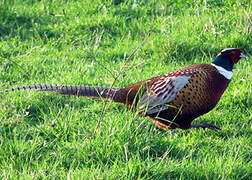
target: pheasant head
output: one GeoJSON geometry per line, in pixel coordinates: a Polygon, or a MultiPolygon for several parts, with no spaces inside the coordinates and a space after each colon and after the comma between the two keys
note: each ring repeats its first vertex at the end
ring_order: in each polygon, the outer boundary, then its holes
{"type": "Polygon", "coordinates": [[[241,50],[236,48],[226,48],[219,53],[221,54],[218,54],[213,62],[213,64],[214,64],[223,68],[228,71],[232,71],[233,67],[234,64],[238,63],[238,61],[242,58],[246,58],[246,57],[242,52],[241,54],[241,50]]]}

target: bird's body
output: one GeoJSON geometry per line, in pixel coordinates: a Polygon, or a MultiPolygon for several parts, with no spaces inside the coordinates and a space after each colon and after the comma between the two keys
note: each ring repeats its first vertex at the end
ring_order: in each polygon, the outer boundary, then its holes
{"type": "MultiPolygon", "coordinates": [[[[171,100],[161,103],[160,107],[156,108],[156,110],[150,111],[149,116],[153,118],[159,117],[157,124],[165,128],[177,128],[186,129],[190,128],[192,120],[203,114],[207,113],[214,108],[230,81],[223,76],[218,71],[213,65],[207,64],[200,64],[187,67],[169,74],[165,76],[160,77],[160,82],[164,78],[173,79],[180,78],[180,82],[183,78],[185,83],[184,83],[182,88],[177,90],[173,90],[173,81],[171,79],[170,87],[167,94],[163,95],[160,91],[160,96],[164,96],[160,99],[166,99],[168,95],[170,98],[175,92],[175,96],[171,100]],[[161,107],[165,110],[159,111],[161,107]]],[[[150,87],[155,88],[155,84],[150,87]]]]}
{"type": "Polygon", "coordinates": [[[172,129],[177,128],[186,129],[194,127],[201,127],[205,128],[218,129],[218,127],[206,123],[195,125],[191,125],[191,123],[195,118],[208,112],[215,107],[229,83],[232,76],[232,72],[233,64],[237,63],[240,58],[243,57],[239,49],[229,48],[222,51],[220,55],[218,55],[212,64],[200,64],[189,66],[167,74],[143,81],[134,85],[123,88],[115,88],[97,87],[62,85],[52,85],[38,84],[38,85],[22,87],[8,90],[4,92],[27,89],[35,89],[45,91],[55,91],[61,94],[107,98],[113,101],[126,104],[129,109],[139,109],[139,116],[149,116],[155,124],[164,129],[172,129]]]}

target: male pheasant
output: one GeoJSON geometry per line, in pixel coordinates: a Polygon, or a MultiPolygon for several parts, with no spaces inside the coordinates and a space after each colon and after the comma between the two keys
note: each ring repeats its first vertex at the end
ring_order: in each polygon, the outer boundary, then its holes
{"type": "Polygon", "coordinates": [[[242,58],[247,58],[241,53],[240,49],[232,48],[228,48],[221,51],[211,64],[200,64],[189,66],[173,72],[149,79],[127,87],[123,88],[94,87],[86,86],[59,85],[47,84],[40,84],[15,88],[4,91],[3,93],[19,90],[35,89],[42,91],[54,91],[61,94],[95,97],[100,98],[107,98],[115,102],[124,103],[130,108],[134,109],[138,107],[140,116],[149,116],[157,126],[163,129],[172,129],[179,128],[183,129],[194,128],[200,128],[221,129],[214,125],[206,123],[191,125],[191,123],[195,118],[208,112],[214,108],[220,99],[223,93],[227,87],[231,79],[233,66],[235,64],[242,58]]]}

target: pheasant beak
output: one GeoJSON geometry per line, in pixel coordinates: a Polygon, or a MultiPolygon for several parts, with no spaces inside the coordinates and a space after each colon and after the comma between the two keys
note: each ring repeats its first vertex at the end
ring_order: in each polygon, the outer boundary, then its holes
{"type": "Polygon", "coordinates": [[[242,52],[239,57],[242,58],[248,59],[247,58],[242,52]]]}

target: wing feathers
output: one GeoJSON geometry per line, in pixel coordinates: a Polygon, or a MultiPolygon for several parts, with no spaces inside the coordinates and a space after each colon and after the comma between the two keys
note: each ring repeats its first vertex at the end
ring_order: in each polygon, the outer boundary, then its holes
{"type": "Polygon", "coordinates": [[[174,100],[178,92],[188,83],[190,78],[191,78],[191,75],[179,75],[181,76],[176,76],[168,77],[170,76],[162,77],[158,80],[152,85],[150,86],[144,94],[140,102],[140,112],[144,112],[148,114],[151,114],[159,112],[169,108],[168,103],[169,103],[173,100],[174,100]]]}

